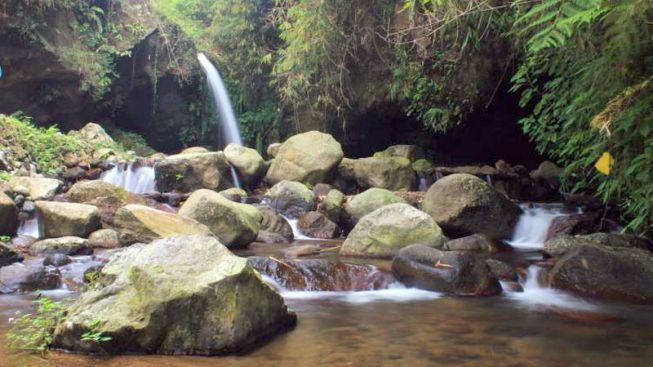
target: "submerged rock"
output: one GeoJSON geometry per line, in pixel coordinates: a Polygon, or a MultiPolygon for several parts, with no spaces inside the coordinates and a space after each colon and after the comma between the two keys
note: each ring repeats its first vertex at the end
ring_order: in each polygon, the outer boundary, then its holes
{"type": "Polygon", "coordinates": [[[46,256],[43,261],[43,265],[46,266],[53,266],[57,267],[64,266],[71,263],[72,261],[69,256],[66,255],[61,253],[55,253],[46,256]]]}
{"type": "Polygon", "coordinates": [[[40,218],[40,232],[47,238],[53,238],[69,236],[87,237],[92,232],[96,230],[100,227],[100,213],[97,207],[89,205],[73,203],[55,202],[37,201],[36,205],[40,218]]]}
{"type": "Polygon", "coordinates": [[[232,186],[231,177],[231,168],[223,152],[209,153],[181,154],[167,157],[155,166],[155,175],[158,189],[162,192],[169,192],[175,190],[181,192],[192,192],[202,188],[214,190],[226,189],[232,186]]]}
{"type": "Polygon", "coordinates": [[[417,176],[412,168],[410,160],[400,157],[389,157],[383,158],[379,157],[360,158],[353,162],[354,175],[358,185],[364,188],[370,188],[375,187],[395,191],[412,191],[416,186],[417,180],[417,176]]]}
{"type": "Polygon", "coordinates": [[[234,255],[214,238],[199,236],[184,236],[162,239],[147,245],[135,245],[115,254],[101,270],[99,279],[100,289],[85,292],[68,310],[66,319],[56,327],[53,347],[89,353],[102,351],[110,354],[137,353],[213,355],[237,351],[295,324],[297,316],[286,308],[282,297],[266,284],[246,260],[234,255]],[[81,335],[88,331],[98,332],[112,339],[101,343],[82,341],[81,335]]]}
{"type": "Polygon", "coordinates": [[[300,182],[288,181],[284,180],[273,186],[266,194],[270,201],[270,206],[280,213],[289,217],[296,218],[307,212],[312,210],[315,206],[315,198],[313,192],[300,182]]]}
{"type": "Polygon", "coordinates": [[[184,217],[193,219],[207,226],[221,241],[229,247],[242,247],[247,245],[256,239],[260,226],[262,216],[258,209],[250,205],[237,203],[226,198],[220,194],[210,190],[202,189],[194,192],[179,210],[178,215],[184,217]]]}
{"type": "Polygon", "coordinates": [[[58,288],[61,284],[60,274],[57,270],[49,269],[43,266],[37,265],[25,265],[21,263],[14,263],[14,264],[0,268],[0,294],[5,294],[17,292],[28,292],[38,290],[48,290],[58,288]]]}
{"type": "Polygon", "coordinates": [[[349,234],[340,251],[340,255],[351,256],[376,257],[386,258],[394,256],[401,248],[414,244],[421,244],[433,247],[441,247],[446,240],[440,228],[431,217],[407,204],[398,203],[384,206],[363,217],[349,234]]]}
{"type": "Polygon", "coordinates": [[[50,200],[57,194],[58,190],[62,187],[63,183],[59,180],[47,178],[27,177],[18,177],[14,176],[9,179],[9,184],[13,191],[26,197],[31,200],[50,200]]]}
{"type": "Polygon", "coordinates": [[[267,257],[250,257],[248,260],[256,270],[273,279],[281,286],[288,290],[317,291],[355,291],[384,289],[395,280],[391,275],[380,271],[372,265],[356,264],[350,264],[339,262],[333,262],[323,259],[309,259],[297,260],[287,259],[280,261],[267,257]]]}
{"type": "Polygon", "coordinates": [[[392,266],[393,272],[398,279],[407,286],[451,294],[473,296],[489,296],[501,293],[501,287],[498,281],[492,274],[483,257],[469,252],[441,251],[424,245],[413,245],[400,250],[397,256],[393,259],[392,266]]]}
{"type": "Polygon", "coordinates": [[[225,146],[224,153],[230,164],[234,167],[245,184],[250,185],[256,185],[263,176],[265,174],[266,168],[265,162],[259,153],[254,149],[244,147],[234,143],[225,146]]]}
{"type": "Polygon", "coordinates": [[[299,227],[302,233],[309,237],[325,239],[332,239],[337,237],[339,233],[338,225],[330,220],[323,213],[312,211],[302,215],[298,221],[299,227]]]}
{"type": "Polygon", "coordinates": [[[267,173],[266,181],[274,185],[285,180],[309,183],[314,185],[323,182],[327,182],[344,155],[341,145],[331,135],[315,131],[311,131],[291,137],[282,144],[267,173]]]}
{"type": "Polygon", "coordinates": [[[137,242],[150,242],[158,238],[188,235],[195,235],[214,236],[208,227],[192,219],[154,209],[140,205],[130,204],[119,209],[114,218],[114,223],[120,234],[120,242],[125,245],[137,242]]]}
{"type": "Polygon", "coordinates": [[[352,224],[356,224],[361,218],[377,209],[389,204],[402,203],[406,203],[406,201],[388,190],[377,188],[371,188],[355,196],[349,201],[345,207],[345,209],[350,219],[352,224]]]}
{"type": "Polygon", "coordinates": [[[17,221],[18,209],[15,204],[13,200],[7,195],[0,191],[0,235],[11,235],[15,234],[18,222],[17,221]]]}
{"type": "Polygon", "coordinates": [[[518,206],[499,194],[485,182],[477,177],[467,174],[454,174],[440,179],[428,189],[421,208],[430,215],[442,228],[450,236],[462,236],[481,233],[498,240],[510,238],[521,211],[518,206]]]}
{"type": "Polygon", "coordinates": [[[31,245],[30,249],[33,254],[38,255],[61,254],[72,256],[79,255],[90,255],[94,251],[90,248],[88,240],[82,238],[71,236],[65,236],[67,237],[53,238],[38,241],[31,245]]]}
{"type": "Polygon", "coordinates": [[[551,287],[567,290],[584,296],[649,304],[653,304],[653,254],[648,251],[636,248],[613,247],[590,245],[578,245],[569,250],[556,264],[549,274],[551,287]]]}

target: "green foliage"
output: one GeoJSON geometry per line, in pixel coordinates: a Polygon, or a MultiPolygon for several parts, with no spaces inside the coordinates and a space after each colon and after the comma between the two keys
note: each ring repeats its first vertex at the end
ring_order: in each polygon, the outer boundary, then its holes
{"type": "Polygon", "coordinates": [[[13,321],[11,329],[7,334],[11,347],[37,353],[46,354],[53,340],[53,334],[56,326],[62,319],[65,315],[65,307],[63,303],[54,301],[46,297],[42,297],[33,302],[37,308],[33,314],[24,314],[17,311],[17,318],[13,321]]]}
{"type": "Polygon", "coordinates": [[[81,341],[89,342],[98,344],[112,340],[112,337],[104,335],[101,331],[98,330],[101,322],[101,320],[93,320],[88,326],[90,329],[81,335],[81,341]]]}
{"type": "Polygon", "coordinates": [[[142,136],[136,133],[123,130],[116,128],[107,128],[109,134],[119,146],[121,150],[129,151],[133,151],[139,156],[146,157],[154,154],[157,152],[152,148],[150,147],[142,136]]]}
{"type": "Polygon", "coordinates": [[[12,239],[11,238],[10,236],[2,235],[0,237],[0,242],[8,242],[12,239]]]}
{"type": "Polygon", "coordinates": [[[595,189],[605,201],[615,200],[621,207],[629,229],[641,233],[653,233],[653,140],[650,135],[653,130],[653,3],[646,0],[630,0],[617,2],[593,0],[545,0],[525,10],[515,24],[517,34],[524,42],[525,58],[513,78],[514,89],[522,92],[521,106],[533,108],[533,113],[521,121],[524,130],[537,145],[538,150],[568,167],[566,180],[567,188],[575,190],[595,189]],[[605,177],[592,167],[604,151],[609,151],[615,159],[611,174],[605,177]]]}
{"type": "Polygon", "coordinates": [[[7,172],[2,171],[1,173],[0,171],[0,181],[9,181],[9,180],[11,177],[11,175],[7,172]]]}

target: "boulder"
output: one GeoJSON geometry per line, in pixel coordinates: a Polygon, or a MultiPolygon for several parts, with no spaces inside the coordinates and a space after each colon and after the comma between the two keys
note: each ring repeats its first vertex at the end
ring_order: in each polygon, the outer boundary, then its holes
{"type": "Polygon", "coordinates": [[[0,242],[0,267],[7,266],[12,264],[23,260],[22,256],[12,248],[3,243],[0,242]]]}
{"type": "Polygon", "coordinates": [[[480,253],[494,254],[500,252],[500,251],[509,249],[509,247],[498,241],[494,240],[483,234],[475,234],[472,235],[448,241],[444,244],[443,249],[449,251],[466,251],[480,253]]]}
{"type": "Polygon", "coordinates": [[[499,260],[493,259],[487,259],[486,263],[494,277],[499,280],[511,282],[518,282],[519,278],[517,271],[514,267],[506,263],[499,260]]]}
{"type": "Polygon", "coordinates": [[[179,153],[182,154],[195,154],[206,153],[210,153],[210,152],[207,148],[199,146],[194,146],[196,147],[192,147],[186,148],[179,153]]]}
{"type": "Polygon", "coordinates": [[[425,159],[419,159],[415,161],[414,161],[411,166],[416,173],[421,177],[423,177],[431,173],[436,170],[435,169],[436,167],[434,163],[425,159]]]}
{"type": "Polygon", "coordinates": [[[138,244],[115,254],[99,273],[98,289],[85,292],[67,311],[67,317],[55,329],[53,347],[88,353],[102,352],[110,354],[135,353],[214,355],[241,350],[295,324],[297,316],[287,308],[282,297],[263,281],[261,277],[245,259],[234,255],[214,238],[201,236],[183,236],[157,240],[148,245],[138,244]],[[101,343],[83,341],[81,335],[90,331],[99,333],[112,339],[101,343]]]}
{"type": "MultiPolygon", "coordinates": [[[[278,241],[278,237],[271,241],[275,243],[282,242],[291,242],[293,239],[293,232],[292,228],[288,222],[283,216],[279,214],[273,209],[266,207],[259,207],[258,209],[262,216],[261,225],[260,230],[271,233],[280,235],[286,241],[278,241]]],[[[270,236],[267,236],[268,240],[261,241],[268,243],[274,237],[270,236]]]]}
{"type": "Polygon", "coordinates": [[[446,242],[442,231],[435,221],[428,215],[407,204],[398,203],[384,206],[363,217],[355,226],[341,247],[340,254],[346,256],[355,256],[389,258],[393,256],[402,248],[414,244],[421,244],[433,247],[440,247],[446,242]]]}
{"type": "Polygon", "coordinates": [[[69,256],[59,253],[54,253],[56,254],[51,254],[46,256],[43,261],[43,266],[50,266],[59,267],[67,265],[71,263],[72,261],[69,256]]]}
{"type": "Polygon", "coordinates": [[[15,234],[18,222],[17,221],[18,210],[13,200],[8,196],[4,193],[0,191],[0,235],[6,235],[11,236],[15,234]]]}
{"type": "Polygon", "coordinates": [[[344,155],[341,145],[330,135],[316,131],[311,131],[291,137],[282,144],[267,173],[266,181],[272,184],[276,184],[284,180],[304,182],[314,185],[321,182],[328,182],[344,155]]]}
{"type": "Polygon", "coordinates": [[[65,236],[67,237],[53,238],[38,241],[31,245],[30,251],[35,255],[63,254],[71,256],[80,255],[89,255],[93,253],[88,240],[82,238],[71,236],[65,236]]]}
{"type": "Polygon", "coordinates": [[[70,236],[86,237],[92,232],[100,228],[100,214],[98,208],[94,206],[74,203],[38,201],[35,204],[40,217],[39,225],[40,233],[46,238],[52,238],[70,236]]]}
{"type": "Polygon", "coordinates": [[[124,203],[126,203],[128,199],[128,193],[125,189],[115,186],[112,184],[99,180],[92,180],[88,181],[82,181],[78,182],[71,187],[65,195],[72,201],[80,203],[86,203],[102,197],[109,198],[115,198],[124,203]]]}
{"type": "Polygon", "coordinates": [[[99,125],[95,123],[88,123],[78,131],[78,132],[85,141],[94,145],[108,146],[116,143],[109,134],[99,125]]]}
{"type": "Polygon", "coordinates": [[[315,198],[313,192],[300,182],[288,181],[284,180],[274,185],[266,194],[270,202],[270,206],[280,213],[291,218],[296,218],[300,216],[304,213],[312,210],[315,206],[315,198]]]}
{"type": "Polygon", "coordinates": [[[266,152],[269,158],[274,158],[277,156],[282,144],[280,143],[272,143],[267,147],[266,152]]]}
{"type": "Polygon", "coordinates": [[[341,220],[343,215],[344,209],[344,205],[345,197],[343,193],[335,189],[331,189],[326,195],[322,201],[318,206],[318,210],[329,218],[333,222],[338,224],[341,220]]]}
{"type": "Polygon", "coordinates": [[[510,238],[521,211],[518,206],[497,192],[484,181],[477,177],[467,174],[452,174],[441,179],[434,183],[427,192],[421,208],[426,212],[440,225],[447,235],[455,237],[481,233],[498,240],[510,238]]]}
{"type": "Polygon", "coordinates": [[[224,244],[231,248],[243,247],[254,241],[260,228],[260,224],[262,216],[258,209],[250,205],[237,203],[232,201],[217,193],[210,190],[203,189],[193,192],[191,195],[179,210],[177,215],[192,219],[207,226],[220,240],[224,244]]]}
{"type": "Polygon", "coordinates": [[[377,188],[371,188],[355,196],[346,204],[345,209],[353,225],[356,224],[361,218],[377,209],[387,205],[398,203],[406,203],[406,201],[399,197],[389,190],[377,188]]]}
{"type": "Polygon", "coordinates": [[[372,156],[377,157],[386,158],[395,157],[400,157],[405,158],[412,162],[425,158],[425,153],[422,148],[415,145],[395,145],[387,148],[383,151],[377,152],[372,156]]]}
{"type": "Polygon", "coordinates": [[[256,185],[265,173],[266,168],[264,159],[261,156],[255,149],[244,147],[234,143],[230,143],[224,150],[224,154],[231,165],[235,168],[243,182],[248,185],[256,185]]]}
{"type": "Polygon", "coordinates": [[[91,248],[104,248],[111,249],[120,247],[119,233],[112,229],[102,229],[95,231],[89,235],[88,241],[91,248]]]}
{"type": "Polygon", "coordinates": [[[17,292],[27,292],[39,290],[47,290],[59,288],[61,284],[60,273],[56,270],[46,268],[40,265],[25,265],[21,263],[14,263],[14,264],[0,268],[0,294],[5,294],[17,292]]]}
{"type": "Polygon", "coordinates": [[[162,192],[169,192],[175,190],[181,192],[192,192],[202,188],[214,190],[219,190],[228,188],[233,186],[231,174],[231,168],[223,152],[210,153],[183,154],[170,156],[158,163],[155,167],[155,174],[158,190],[162,192]]]}
{"type": "Polygon", "coordinates": [[[645,250],[649,250],[650,245],[648,241],[633,235],[613,233],[592,233],[594,234],[572,236],[566,235],[562,235],[551,238],[544,243],[543,250],[546,255],[553,257],[559,257],[577,246],[593,246],[615,248],[635,248],[645,250]]]}
{"type": "Polygon", "coordinates": [[[31,177],[22,177],[12,176],[9,181],[11,187],[14,192],[21,194],[31,200],[51,200],[62,186],[62,182],[55,179],[31,177]]]}
{"type": "Polygon", "coordinates": [[[530,172],[530,177],[534,180],[544,182],[550,185],[555,187],[559,186],[560,182],[560,176],[564,173],[564,169],[559,167],[551,161],[545,161],[540,164],[536,170],[530,172]]]}
{"type": "Polygon", "coordinates": [[[133,204],[129,204],[117,210],[114,219],[114,223],[120,234],[120,240],[121,244],[126,245],[138,242],[143,242],[148,243],[158,238],[188,235],[195,235],[214,236],[208,227],[192,219],[140,205],[133,204]]]}
{"type": "Polygon", "coordinates": [[[398,280],[410,287],[458,295],[473,296],[488,296],[501,294],[501,287],[498,281],[492,274],[483,257],[470,252],[442,251],[423,245],[412,245],[401,250],[393,260],[392,269],[398,280]]]}
{"type": "Polygon", "coordinates": [[[569,291],[588,297],[640,303],[653,304],[653,254],[648,251],[635,248],[614,247],[589,245],[578,245],[569,250],[558,261],[549,273],[550,283],[552,287],[569,291]]]}
{"type": "Polygon", "coordinates": [[[289,240],[285,237],[278,233],[268,231],[264,230],[260,230],[257,235],[256,242],[266,243],[267,244],[286,243],[293,240],[289,240]]]}
{"type": "Polygon", "coordinates": [[[416,187],[417,177],[412,168],[410,160],[400,157],[390,157],[386,158],[376,157],[358,159],[354,161],[354,174],[357,184],[364,188],[370,188],[372,187],[381,188],[393,191],[411,191],[416,187]]]}
{"type": "Polygon", "coordinates": [[[231,188],[229,189],[223,190],[219,192],[219,194],[232,201],[240,203],[245,197],[246,199],[248,195],[246,191],[242,189],[238,188],[231,188]]]}
{"type": "Polygon", "coordinates": [[[298,224],[301,231],[306,236],[314,238],[327,239],[332,239],[337,237],[339,233],[339,229],[337,224],[328,219],[324,214],[316,211],[312,211],[304,214],[299,218],[298,224]]]}

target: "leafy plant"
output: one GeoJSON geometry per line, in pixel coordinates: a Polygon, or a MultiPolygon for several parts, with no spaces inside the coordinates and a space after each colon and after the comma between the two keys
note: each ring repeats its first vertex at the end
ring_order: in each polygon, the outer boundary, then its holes
{"type": "Polygon", "coordinates": [[[46,354],[53,340],[53,335],[56,325],[61,321],[65,314],[65,307],[63,303],[54,301],[47,297],[42,297],[34,301],[36,309],[34,313],[23,314],[19,311],[15,320],[13,320],[11,329],[7,334],[11,347],[37,353],[46,354]]]}
{"type": "Polygon", "coordinates": [[[81,335],[81,340],[86,342],[101,343],[111,341],[112,337],[104,335],[101,331],[98,330],[101,322],[101,320],[93,320],[88,326],[89,330],[81,335]]]}
{"type": "Polygon", "coordinates": [[[8,242],[12,239],[11,238],[10,236],[2,235],[0,237],[0,242],[8,242]]]}

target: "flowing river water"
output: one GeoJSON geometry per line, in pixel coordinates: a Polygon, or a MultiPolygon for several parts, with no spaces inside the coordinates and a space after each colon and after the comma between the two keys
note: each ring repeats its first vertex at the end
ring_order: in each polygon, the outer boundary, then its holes
{"type": "MultiPolygon", "coordinates": [[[[521,265],[526,271],[521,282],[524,292],[505,291],[501,296],[483,298],[455,297],[403,287],[389,275],[390,262],[340,258],[333,252],[326,252],[307,260],[282,260],[299,269],[304,290],[278,284],[286,280],[276,274],[264,274],[264,278],[277,287],[299,319],[297,327],[239,355],[218,357],[147,356],[85,356],[55,351],[43,358],[8,348],[5,334],[16,311],[29,312],[32,308],[33,294],[0,296],[0,367],[128,367],[279,366],[430,366],[435,365],[470,366],[646,366],[653,360],[653,307],[605,303],[582,299],[542,286],[538,279],[541,268],[532,260],[539,256],[538,249],[552,217],[567,214],[560,206],[540,205],[527,208],[511,242],[516,249],[501,259],[521,265]],[[333,291],[318,290],[330,281],[333,291]],[[333,269],[324,264],[340,264],[333,269]]],[[[78,282],[85,268],[99,263],[91,257],[79,257],[71,264],[61,269],[65,281],[62,290],[45,292],[54,298],[76,297],[66,284],[78,282]]],[[[317,243],[324,248],[335,248],[340,241],[301,241],[291,244],[269,245],[255,243],[238,255],[282,259],[285,248],[298,244],[317,243]]],[[[25,261],[40,262],[34,257],[25,261]]]]}

